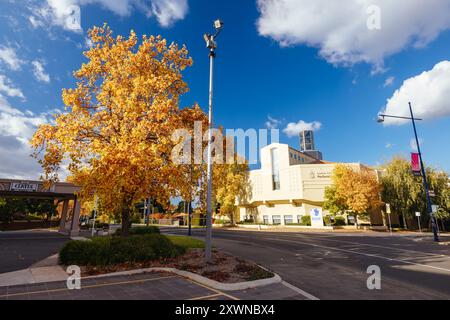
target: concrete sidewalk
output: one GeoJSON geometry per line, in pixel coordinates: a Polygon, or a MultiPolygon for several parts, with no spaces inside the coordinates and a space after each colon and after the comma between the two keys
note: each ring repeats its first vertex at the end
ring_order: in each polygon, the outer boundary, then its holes
{"type": "Polygon", "coordinates": [[[67,279],[68,275],[62,267],[58,265],[58,254],[55,254],[37,263],[26,269],[0,274],[0,287],[31,284],[47,282],[64,281],[67,279]]]}
{"type": "Polygon", "coordinates": [[[67,279],[68,275],[61,266],[48,266],[44,267],[29,268],[17,271],[0,274],[0,287],[19,285],[29,284],[33,284],[45,282],[63,281],[67,279]]]}

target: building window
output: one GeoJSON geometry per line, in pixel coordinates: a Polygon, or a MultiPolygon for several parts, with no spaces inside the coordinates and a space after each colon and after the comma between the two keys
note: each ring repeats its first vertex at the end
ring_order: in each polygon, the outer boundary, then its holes
{"type": "Polygon", "coordinates": [[[271,149],[272,170],[272,186],[273,190],[280,190],[280,183],[279,168],[279,164],[278,149],[274,148],[275,149],[271,149]]]}
{"type": "Polygon", "coordinates": [[[290,158],[293,158],[293,153],[290,153],[290,158]]]}
{"type": "Polygon", "coordinates": [[[300,215],[297,215],[297,223],[300,224],[302,223],[302,217],[304,216],[300,215]]]}
{"type": "Polygon", "coordinates": [[[293,224],[293,216],[291,215],[285,215],[284,217],[284,221],[285,225],[293,224]]]}
{"type": "Polygon", "coordinates": [[[269,218],[266,214],[264,217],[263,215],[263,223],[264,225],[268,225],[269,223],[269,218]]]}
{"type": "Polygon", "coordinates": [[[271,217],[273,218],[272,219],[273,225],[281,225],[281,216],[279,215],[275,215],[271,217]]]}

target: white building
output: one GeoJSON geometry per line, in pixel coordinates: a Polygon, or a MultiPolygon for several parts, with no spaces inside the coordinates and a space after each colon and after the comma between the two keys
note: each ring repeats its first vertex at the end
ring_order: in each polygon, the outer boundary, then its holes
{"type": "MultiPolygon", "coordinates": [[[[331,178],[334,167],[338,164],[316,159],[309,155],[294,149],[285,144],[272,144],[261,149],[261,169],[250,171],[250,177],[251,193],[246,201],[238,205],[238,220],[243,221],[252,218],[256,222],[268,224],[280,224],[301,223],[302,216],[309,215],[312,209],[322,209],[325,188],[332,184],[331,178]]],[[[376,224],[383,224],[381,214],[371,214],[371,223],[376,224]]],[[[345,163],[356,170],[369,169],[358,163],[345,163]]],[[[329,213],[324,211],[323,216],[329,213]]]]}

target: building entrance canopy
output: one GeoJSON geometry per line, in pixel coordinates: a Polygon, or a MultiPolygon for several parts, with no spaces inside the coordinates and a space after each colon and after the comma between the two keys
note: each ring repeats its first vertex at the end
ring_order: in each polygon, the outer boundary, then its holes
{"type": "Polygon", "coordinates": [[[61,182],[53,183],[49,188],[45,188],[42,181],[19,180],[9,179],[0,179],[0,198],[21,198],[44,199],[51,199],[64,202],[61,215],[60,232],[68,232],[72,235],[78,235],[79,231],[80,202],[77,197],[77,193],[80,191],[80,187],[70,183],[61,182]],[[69,207],[69,201],[73,201],[73,212],[71,221],[66,221],[69,207]]]}

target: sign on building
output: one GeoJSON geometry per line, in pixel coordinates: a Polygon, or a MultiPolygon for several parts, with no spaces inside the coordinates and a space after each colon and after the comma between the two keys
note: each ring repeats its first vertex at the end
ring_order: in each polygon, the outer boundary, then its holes
{"type": "Polygon", "coordinates": [[[314,227],[324,227],[322,210],[321,208],[315,208],[310,210],[311,222],[311,226],[314,227]]]}
{"type": "Polygon", "coordinates": [[[25,182],[12,182],[11,184],[10,191],[17,191],[34,192],[38,191],[38,184],[25,182]]]}

